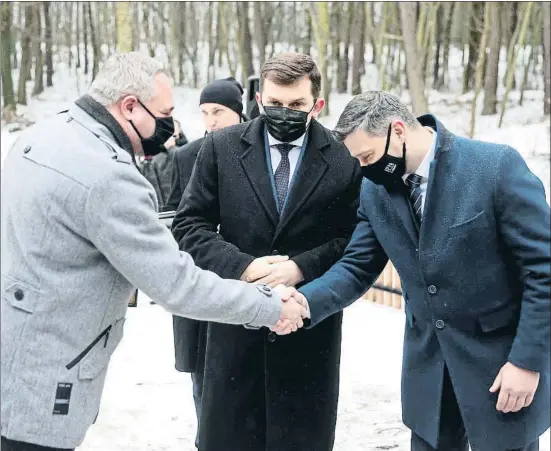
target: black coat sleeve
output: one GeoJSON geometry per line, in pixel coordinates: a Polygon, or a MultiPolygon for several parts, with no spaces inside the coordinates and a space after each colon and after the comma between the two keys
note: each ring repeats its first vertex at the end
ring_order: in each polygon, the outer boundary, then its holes
{"type": "Polygon", "coordinates": [[[218,193],[218,170],[212,134],[205,139],[199,153],[188,185],[173,222],[173,234],[182,249],[189,253],[199,267],[214,272],[223,278],[232,279],[239,279],[246,268],[255,258],[251,255],[241,252],[238,247],[225,241],[217,232],[220,221],[220,207],[218,193]]]}
{"type": "Polygon", "coordinates": [[[357,211],[359,204],[359,198],[361,183],[361,176],[359,165],[355,164],[355,168],[348,184],[348,188],[344,199],[340,200],[341,207],[335,210],[335,217],[339,219],[339,237],[331,240],[315,248],[291,258],[297,265],[301,271],[304,278],[303,283],[307,283],[321,276],[334,264],[342,257],[357,223],[357,211]]]}
{"type": "Polygon", "coordinates": [[[164,210],[167,211],[176,211],[181,200],[182,196],[182,190],[180,182],[179,154],[185,149],[180,148],[173,152],[172,176],[171,177],[171,190],[167,201],[164,210]]]}

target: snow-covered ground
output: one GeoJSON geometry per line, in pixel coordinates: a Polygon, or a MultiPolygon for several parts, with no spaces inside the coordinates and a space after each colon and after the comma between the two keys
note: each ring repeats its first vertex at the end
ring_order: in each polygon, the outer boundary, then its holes
{"type": "MultiPolygon", "coordinates": [[[[192,450],[196,423],[189,375],[175,372],[171,316],[141,294],[138,309],[129,309],[125,337],[113,357],[109,371],[101,411],[97,422],[91,429],[80,451],[131,451],[192,450]]],[[[409,432],[401,423],[400,400],[400,379],[404,317],[400,311],[360,301],[345,311],[340,399],[335,451],[409,450],[409,432]]],[[[498,115],[483,117],[477,116],[476,139],[510,144],[522,154],[532,170],[544,183],[549,201],[550,168],[549,153],[550,136],[549,119],[541,116],[543,94],[540,90],[526,91],[524,107],[516,106],[519,94],[513,91],[502,129],[497,129],[498,115]]],[[[18,112],[35,121],[59,112],[86,89],[85,83],[62,70],[55,73],[54,86],[30,101],[28,107],[18,107],[18,112]]],[[[429,97],[431,111],[453,132],[465,136],[470,120],[470,94],[459,96],[431,91],[429,97]]],[[[178,87],[175,91],[175,117],[181,121],[188,138],[194,139],[204,134],[198,109],[199,90],[178,87]]],[[[333,94],[330,102],[331,116],[321,119],[328,127],[334,126],[340,113],[352,96],[333,94]]],[[[9,133],[4,126],[1,135],[1,162],[20,132],[9,133]]],[[[368,80],[378,74],[376,68],[368,67],[363,86],[367,89],[374,88],[368,80]]],[[[549,430],[541,441],[541,451],[549,451],[549,430]]]]}

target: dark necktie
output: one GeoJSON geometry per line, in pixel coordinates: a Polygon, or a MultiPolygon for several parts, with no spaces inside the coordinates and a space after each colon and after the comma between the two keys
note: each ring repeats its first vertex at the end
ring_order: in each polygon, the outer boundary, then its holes
{"type": "Polygon", "coordinates": [[[409,199],[411,203],[415,216],[418,225],[420,225],[422,220],[422,213],[421,209],[422,203],[422,194],[420,186],[422,181],[422,177],[416,174],[410,174],[406,179],[405,183],[408,188],[409,192],[409,199]]]}
{"type": "Polygon", "coordinates": [[[287,143],[283,143],[273,146],[277,148],[281,155],[281,160],[274,174],[275,184],[278,202],[278,211],[281,212],[286,199],[289,184],[290,170],[289,152],[296,146],[287,143]]]}

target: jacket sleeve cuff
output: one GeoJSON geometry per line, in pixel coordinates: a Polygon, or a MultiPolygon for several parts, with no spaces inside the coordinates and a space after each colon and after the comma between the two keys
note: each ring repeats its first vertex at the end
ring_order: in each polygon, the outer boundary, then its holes
{"type": "Polygon", "coordinates": [[[255,318],[250,322],[245,325],[246,328],[251,329],[257,329],[263,327],[271,327],[275,326],[280,318],[282,306],[282,302],[280,296],[274,291],[266,285],[256,285],[255,287],[259,293],[259,297],[260,307],[255,318]]]}
{"type": "Polygon", "coordinates": [[[517,348],[514,345],[509,355],[508,361],[517,367],[534,372],[541,373],[549,370],[550,359],[549,356],[549,350],[535,353],[530,353],[522,352],[517,348]]]}

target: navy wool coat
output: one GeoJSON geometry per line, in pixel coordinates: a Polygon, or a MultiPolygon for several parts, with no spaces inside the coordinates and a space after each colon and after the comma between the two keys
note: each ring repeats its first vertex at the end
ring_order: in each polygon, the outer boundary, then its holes
{"type": "Polygon", "coordinates": [[[520,448],[536,440],[550,425],[549,359],[550,354],[550,213],[542,182],[530,171],[521,155],[509,146],[486,143],[455,136],[430,114],[420,118],[421,124],[433,127],[437,132],[436,156],[431,165],[423,219],[418,236],[403,191],[389,191],[366,180],[360,194],[359,222],[342,259],[321,278],[299,289],[309,301],[312,315],[311,327],[355,301],[372,285],[390,258],[399,273],[405,298],[406,325],[403,351],[402,400],[404,423],[433,446],[437,444],[444,367],[447,366],[472,447],[489,451],[520,448]],[[496,410],[497,395],[488,392],[500,368],[508,361],[520,367],[539,372],[540,382],[532,404],[516,413],[503,413],[496,410]]]}

